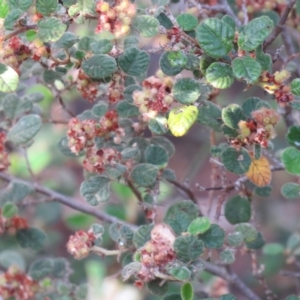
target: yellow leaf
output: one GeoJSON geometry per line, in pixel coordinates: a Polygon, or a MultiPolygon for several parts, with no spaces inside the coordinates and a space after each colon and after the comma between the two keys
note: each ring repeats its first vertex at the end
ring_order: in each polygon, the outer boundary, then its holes
{"type": "Polygon", "coordinates": [[[267,159],[263,156],[262,156],[258,159],[254,159],[254,158],[253,154],[250,154],[251,158],[252,158],[252,162],[248,171],[246,174],[247,178],[256,185],[260,187],[263,187],[269,185],[271,180],[272,175],[270,165],[267,159]]]}

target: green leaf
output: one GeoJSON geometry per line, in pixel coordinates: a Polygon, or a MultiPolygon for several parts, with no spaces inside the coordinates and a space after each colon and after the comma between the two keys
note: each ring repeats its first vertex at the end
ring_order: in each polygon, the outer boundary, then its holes
{"type": "Polygon", "coordinates": [[[135,28],[138,32],[139,31],[142,37],[147,37],[147,38],[155,36],[159,33],[159,21],[154,17],[147,15],[140,15],[134,18],[132,25],[134,29],[135,28]]]}
{"type": "Polygon", "coordinates": [[[109,200],[110,196],[110,179],[106,177],[102,176],[92,176],[87,180],[82,182],[81,186],[80,187],[80,193],[81,195],[90,205],[95,206],[102,202],[105,202],[109,200]]]}
{"type": "Polygon", "coordinates": [[[2,213],[3,217],[7,218],[11,218],[18,213],[18,207],[14,204],[10,202],[9,202],[5,203],[5,204],[2,209],[2,213]]]}
{"type": "MultiPolygon", "coordinates": [[[[32,4],[32,0],[9,0],[8,3],[11,10],[14,9],[20,9],[24,11],[28,10],[32,4]]],[[[2,10],[1,5],[0,3],[0,11],[2,10]]],[[[1,15],[0,13],[0,18],[2,18],[1,15]]]]}
{"type": "Polygon", "coordinates": [[[256,97],[250,97],[245,100],[242,105],[243,112],[247,118],[252,118],[252,112],[258,110],[259,108],[258,106],[264,105],[262,104],[264,103],[260,98],[256,97]]]}
{"type": "MultiPolygon", "coordinates": [[[[60,39],[53,44],[53,48],[60,48],[67,49],[71,47],[76,43],[79,41],[79,37],[73,33],[68,31],[63,34],[60,39]]],[[[46,1],[48,0],[43,0],[46,1]]]]}
{"type": "Polygon", "coordinates": [[[29,30],[27,31],[26,31],[25,35],[28,41],[31,42],[35,40],[37,36],[37,34],[36,30],[29,30]]]}
{"type": "Polygon", "coordinates": [[[290,128],[289,126],[288,132],[286,136],[287,141],[293,146],[300,147],[300,126],[291,126],[290,128]]]}
{"type": "Polygon", "coordinates": [[[231,294],[225,294],[227,295],[223,295],[218,299],[221,300],[237,300],[236,297],[231,294]]]}
{"type": "Polygon", "coordinates": [[[124,41],[124,48],[126,49],[130,47],[138,47],[139,41],[138,37],[134,36],[127,36],[124,41]]]}
{"type": "Polygon", "coordinates": [[[238,125],[241,120],[246,120],[246,118],[243,112],[243,110],[239,105],[235,104],[231,104],[222,109],[222,119],[225,125],[226,125],[231,128],[235,129],[239,129],[239,127],[238,125]]]}
{"type": "Polygon", "coordinates": [[[37,12],[45,16],[51,15],[50,14],[55,12],[57,8],[58,2],[57,0],[37,0],[36,2],[36,6],[37,12]]]}
{"type": "Polygon", "coordinates": [[[239,34],[238,40],[238,44],[241,50],[250,51],[254,50],[263,43],[263,42],[269,35],[272,32],[274,25],[273,21],[268,17],[266,16],[262,16],[254,19],[244,26],[239,34]]]}
{"type": "Polygon", "coordinates": [[[13,119],[23,113],[31,111],[32,107],[32,103],[30,101],[22,100],[15,94],[7,94],[3,99],[3,109],[5,114],[7,118],[12,119],[13,119]]]}
{"type": "Polygon", "coordinates": [[[213,87],[221,89],[225,89],[230,87],[233,84],[234,80],[232,69],[228,64],[219,62],[214,62],[207,68],[206,73],[206,79],[213,87]]]}
{"type": "Polygon", "coordinates": [[[197,107],[193,106],[185,106],[181,107],[178,107],[171,110],[168,119],[168,125],[171,132],[174,136],[179,137],[185,135],[193,124],[195,123],[196,119],[197,119],[198,111],[197,107]]]}
{"type": "Polygon", "coordinates": [[[1,19],[5,19],[9,11],[9,7],[7,1],[5,0],[0,0],[0,17],[1,19]]]}
{"type": "Polygon", "coordinates": [[[168,126],[168,120],[164,117],[160,116],[156,116],[155,118],[150,119],[149,123],[148,121],[148,126],[152,133],[159,135],[165,134],[169,131],[168,126]]]}
{"type": "Polygon", "coordinates": [[[60,39],[61,37],[65,32],[67,28],[67,25],[63,24],[61,20],[57,18],[53,17],[48,17],[40,20],[38,24],[38,31],[37,36],[41,41],[46,42],[54,42],[60,39]]]}
{"type": "Polygon", "coordinates": [[[195,260],[204,252],[204,247],[203,242],[196,237],[192,235],[186,236],[180,236],[176,238],[173,246],[175,252],[178,259],[182,261],[187,262],[195,260]]]}
{"type": "Polygon", "coordinates": [[[119,63],[121,69],[127,74],[133,76],[139,76],[145,73],[149,67],[150,57],[145,51],[142,51],[134,47],[130,47],[132,48],[127,48],[123,53],[118,59],[118,63],[119,63]]]}
{"type": "Polygon", "coordinates": [[[174,277],[180,281],[188,281],[191,276],[191,272],[187,267],[183,266],[175,266],[171,265],[166,267],[166,270],[168,274],[174,277]]]}
{"type": "Polygon", "coordinates": [[[278,243],[267,243],[269,244],[265,244],[262,250],[263,254],[270,255],[281,255],[283,254],[285,249],[283,245],[278,243]]]}
{"type": "Polygon", "coordinates": [[[191,104],[195,102],[199,97],[201,93],[200,87],[199,83],[195,80],[191,78],[184,78],[177,80],[172,90],[174,98],[179,102],[183,104],[191,104]]]}
{"type": "Polygon", "coordinates": [[[251,206],[250,202],[248,198],[246,198],[242,197],[238,195],[228,200],[225,205],[225,216],[228,221],[232,224],[244,223],[249,221],[251,217],[251,206]]]}
{"type": "Polygon", "coordinates": [[[222,151],[221,155],[221,159],[226,169],[233,173],[238,174],[244,174],[248,171],[252,161],[250,156],[247,150],[243,148],[242,147],[239,151],[233,147],[228,147],[222,151]]]}
{"type": "Polygon", "coordinates": [[[287,183],[283,185],[281,189],[281,193],[285,198],[290,199],[300,198],[300,185],[296,183],[287,183]]]}
{"type": "Polygon", "coordinates": [[[162,12],[160,13],[159,13],[156,17],[159,22],[161,26],[165,27],[167,29],[171,29],[173,26],[173,24],[169,17],[166,14],[162,12]]]}
{"type": "Polygon", "coordinates": [[[281,159],[285,168],[288,173],[295,175],[300,175],[300,151],[292,147],[287,147],[283,152],[281,156],[281,159]]]}
{"type": "Polygon", "coordinates": [[[200,59],[200,70],[203,75],[206,76],[206,72],[208,68],[212,63],[216,62],[216,59],[213,58],[205,54],[203,54],[200,59]]]}
{"type": "Polygon", "coordinates": [[[175,233],[175,234],[179,235],[183,232],[187,232],[187,231],[189,224],[190,226],[191,220],[190,216],[186,213],[182,211],[177,211],[174,216],[173,218],[168,218],[166,221],[167,224],[172,228],[175,233]]]}
{"type": "Polygon", "coordinates": [[[227,237],[227,241],[228,245],[232,247],[236,247],[240,246],[243,242],[244,241],[244,237],[242,233],[240,232],[232,232],[234,233],[229,233],[227,237]]]}
{"type": "Polygon", "coordinates": [[[27,184],[22,183],[17,181],[12,181],[6,188],[1,196],[0,200],[0,204],[10,202],[17,204],[27,196],[34,191],[33,187],[27,184]]]}
{"type": "Polygon", "coordinates": [[[246,245],[248,249],[252,249],[256,250],[262,248],[265,243],[265,241],[261,233],[259,232],[257,232],[257,235],[255,239],[249,242],[246,241],[246,245]]]}
{"type": "Polygon", "coordinates": [[[202,49],[208,54],[213,57],[218,58],[222,57],[228,54],[228,53],[232,48],[233,44],[232,44],[234,37],[234,31],[231,26],[220,20],[215,18],[209,18],[205,20],[200,24],[196,28],[196,37],[202,49]]]}
{"type": "Polygon", "coordinates": [[[113,45],[110,40],[106,39],[101,39],[101,40],[93,42],[90,46],[91,50],[94,54],[104,54],[108,53],[112,50],[113,46],[113,45]]]}
{"type": "Polygon", "coordinates": [[[220,132],[221,130],[222,121],[221,116],[221,110],[218,106],[213,103],[209,101],[203,101],[203,105],[198,106],[198,111],[197,122],[206,125],[210,127],[216,131],[220,132]]]}
{"type": "Polygon", "coordinates": [[[49,258],[42,258],[44,259],[40,259],[36,260],[33,264],[31,264],[29,271],[29,275],[35,280],[40,280],[46,277],[51,275],[52,272],[54,267],[54,263],[53,259],[49,258]]]}
{"type": "Polygon", "coordinates": [[[153,185],[156,181],[158,173],[158,167],[152,164],[146,163],[136,165],[132,170],[131,175],[133,182],[140,186],[144,187],[148,187],[153,185]]]}
{"type": "Polygon", "coordinates": [[[118,116],[121,117],[125,118],[138,116],[139,115],[139,111],[138,107],[132,104],[131,104],[127,101],[121,101],[119,102],[118,103],[116,109],[118,116]]]}
{"type": "Polygon", "coordinates": [[[136,247],[136,248],[140,248],[144,246],[146,243],[146,242],[150,241],[151,237],[151,232],[154,226],[155,225],[143,225],[138,228],[138,229],[134,234],[133,238],[133,242],[136,247]]]}
{"type": "Polygon", "coordinates": [[[146,148],[144,155],[145,155],[145,161],[150,164],[158,166],[166,166],[167,162],[168,164],[168,159],[169,159],[167,151],[162,147],[158,145],[152,144],[146,148]]]}
{"type": "Polygon", "coordinates": [[[169,158],[173,156],[175,152],[175,148],[172,142],[171,142],[167,139],[164,137],[156,136],[151,139],[151,143],[159,145],[165,148],[165,149],[168,153],[169,158]]]}
{"type": "Polygon", "coordinates": [[[227,249],[223,250],[220,254],[220,258],[223,263],[227,264],[231,264],[235,262],[235,251],[232,249],[227,249]]]}
{"type": "Polygon", "coordinates": [[[24,144],[31,140],[34,136],[38,133],[42,126],[42,121],[39,115],[31,114],[29,115],[23,116],[8,132],[7,137],[10,141],[16,144],[24,144]]]}
{"type": "Polygon", "coordinates": [[[185,61],[184,59],[185,55],[180,52],[170,51],[166,51],[161,55],[159,63],[161,69],[164,74],[170,76],[174,76],[178,74],[183,70],[185,66],[184,61],[187,62],[187,58],[185,61]],[[175,63],[173,58],[171,57],[174,57],[174,52],[176,56],[180,58],[179,60],[178,58],[179,63],[175,63]],[[170,60],[169,58],[170,55],[170,60]]]}
{"type": "Polygon", "coordinates": [[[18,230],[16,234],[16,239],[19,244],[22,248],[29,248],[33,250],[38,251],[42,249],[46,242],[46,235],[40,230],[36,228],[28,228],[26,229],[18,230]]]}
{"type": "Polygon", "coordinates": [[[287,300],[300,300],[300,296],[299,298],[297,295],[291,295],[286,298],[284,299],[287,300]]]}
{"type": "MultiPolygon", "coordinates": [[[[7,250],[5,250],[0,252],[0,266],[1,266],[5,269],[7,269],[13,265],[18,267],[19,270],[25,271],[26,265],[24,258],[17,252],[11,249],[7,250]]],[[[1,5],[0,8],[1,10],[1,5]]]]}
{"type": "Polygon", "coordinates": [[[239,80],[245,80],[247,84],[252,84],[257,81],[262,71],[260,64],[254,59],[249,56],[245,56],[241,58],[235,58],[232,62],[232,68],[234,76],[239,80]]]}
{"type": "Polygon", "coordinates": [[[156,296],[162,296],[166,294],[169,289],[169,286],[168,281],[167,281],[162,284],[162,280],[160,279],[155,279],[157,280],[153,280],[147,283],[147,288],[150,293],[156,296]]]}
{"type": "Polygon", "coordinates": [[[212,224],[208,230],[204,233],[201,236],[201,240],[203,241],[206,248],[214,249],[222,247],[224,242],[225,233],[223,229],[218,225],[216,224],[212,224]]]}
{"type": "Polygon", "coordinates": [[[94,15],[96,10],[96,4],[94,0],[78,0],[75,2],[77,3],[69,7],[68,13],[70,17],[74,18],[75,22],[80,24],[83,23],[84,19],[84,16],[89,15],[94,15]]]}
{"type": "Polygon", "coordinates": [[[188,53],[186,54],[187,60],[187,64],[186,62],[185,69],[187,70],[194,71],[198,71],[199,69],[199,65],[200,61],[199,57],[194,54],[190,53],[188,53]]]}
{"type": "Polygon", "coordinates": [[[136,91],[142,91],[142,87],[138,85],[134,84],[130,85],[125,89],[123,94],[126,101],[129,101],[127,102],[132,103],[134,101],[132,96],[135,90],[136,91]]]}
{"type": "Polygon", "coordinates": [[[83,60],[82,66],[81,66],[84,72],[90,77],[94,79],[101,79],[109,76],[113,74],[117,69],[117,64],[115,59],[107,55],[103,54],[97,54],[84,61],[83,60]]]}
{"type": "Polygon", "coordinates": [[[166,296],[162,299],[165,300],[182,300],[181,295],[179,294],[171,294],[166,296]]]}
{"type": "Polygon", "coordinates": [[[7,15],[4,21],[3,25],[6,30],[13,30],[15,28],[16,24],[16,23],[24,13],[25,12],[18,8],[10,11],[7,15]]]}
{"type": "Polygon", "coordinates": [[[190,31],[192,30],[196,27],[198,23],[198,19],[194,16],[190,14],[185,14],[185,13],[183,14],[179,14],[181,15],[177,16],[176,20],[178,24],[182,29],[182,30],[186,31],[190,31]]]}
{"type": "Polygon", "coordinates": [[[235,226],[235,231],[243,233],[244,239],[247,243],[252,242],[256,239],[258,234],[256,230],[251,224],[247,223],[242,223],[235,226]]]}
{"type": "Polygon", "coordinates": [[[44,82],[48,84],[52,84],[57,80],[63,81],[62,80],[62,79],[61,75],[53,70],[45,70],[43,74],[43,80],[46,81],[44,82]]]}
{"type": "Polygon", "coordinates": [[[291,85],[291,92],[295,95],[300,96],[300,78],[296,78],[292,80],[291,85]]]}
{"type": "Polygon", "coordinates": [[[182,300],[193,300],[194,298],[194,292],[193,287],[191,283],[188,282],[184,284],[183,285],[181,288],[181,294],[182,300]]]}
{"type": "Polygon", "coordinates": [[[272,58],[270,54],[268,54],[264,53],[262,44],[261,46],[257,47],[255,51],[255,56],[256,60],[260,65],[263,71],[269,71],[272,65],[272,58]]]}
{"type": "Polygon", "coordinates": [[[235,32],[236,29],[236,23],[235,21],[232,17],[228,15],[225,15],[222,17],[222,21],[229,25],[235,32]]]}
{"type": "Polygon", "coordinates": [[[295,100],[291,102],[290,101],[290,106],[295,109],[298,110],[300,110],[300,101],[295,101],[295,100]]]}
{"type": "Polygon", "coordinates": [[[197,218],[193,220],[191,224],[190,224],[188,228],[188,232],[193,235],[201,234],[207,231],[210,227],[210,220],[206,217],[197,217],[197,218]]]}
{"type": "Polygon", "coordinates": [[[169,51],[167,57],[169,62],[172,67],[177,67],[177,66],[181,67],[185,67],[187,63],[187,57],[183,52],[179,51],[169,51]]]}
{"type": "Polygon", "coordinates": [[[270,196],[272,191],[272,187],[270,186],[266,186],[264,187],[257,187],[254,189],[254,193],[258,196],[263,197],[268,197],[270,196]]]}
{"type": "Polygon", "coordinates": [[[19,83],[19,77],[17,73],[14,69],[10,67],[0,63],[0,92],[8,93],[11,92],[15,91],[19,83]]]}

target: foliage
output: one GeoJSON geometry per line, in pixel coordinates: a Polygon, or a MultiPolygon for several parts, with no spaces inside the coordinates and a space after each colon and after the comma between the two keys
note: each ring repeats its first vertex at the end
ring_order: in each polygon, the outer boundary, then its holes
{"type": "MultiPolygon", "coordinates": [[[[89,299],[106,298],[93,290],[93,285],[103,281],[102,267],[110,275],[117,265],[124,282],[132,283],[151,299],[179,300],[224,299],[299,299],[290,283],[281,283],[280,288],[268,280],[268,276],[300,276],[298,272],[286,270],[291,264],[299,265],[300,236],[292,222],[271,234],[267,234],[269,224],[261,215],[273,212],[272,200],[283,196],[288,201],[300,199],[300,122],[300,69],[295,62],[299,55],[300,1],[218,1],[187,1],[179,7],[176,0],[152,0],[152,8],[145,1],[113,0],[0,0],[0,279],[0,298],[5,300],[58,299],[89,299]],[[235,269],[235,262],[244,266],[243,261],[252,266],[252,275],[259,280],[249,280],[251,270],[235,269]],[[190,162],[189,181],[181,182],[185,161],[190,162]],[[196,149],[190,146],[191,141],[198,143],[196,160],[188,156],[196,149]],[[203,161],[212,163],[205,170],[203,161]],[[271,198],[262,204],[261,197],[271,198]],[[116,256],[117,260],[105,259],[109,256],[116,256]],[[279,178],[278,171],[287,176],[279,178]],[[97,256],[105,257],[104,263],[97,256]],[[79,261],[73,262],[70,255],[79,261]]],[[[287,220],[288,210],[279,212],[282,220],[287,220]]]]}

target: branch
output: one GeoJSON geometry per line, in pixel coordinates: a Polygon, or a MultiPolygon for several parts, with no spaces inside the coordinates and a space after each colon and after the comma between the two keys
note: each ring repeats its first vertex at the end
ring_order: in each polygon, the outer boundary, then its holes
{"type": "Polygon", "coordinates": [[[26,26],[19,28],[16,30],[12,32],[4,37],[4,41],[8,40],[14,36],[18,35],[19,34],[27,31],[31,29],[37,29],[37,25],[29,25],[27,26],[26,26]]]}
{"type": "Polygon", "coordinates": [[[231,8],[228,3],[227,0],[219,0],[219,4],[221,4],[224,8],[224,13],[232,17],[235,21],[237,25],[237,26],[241,26],[242,25],[241,22],[231,8]]]}
{"type": "Polygon", "coordinates": [[[287,5],[283,13],[282,14],[280,19],[278,23],[269,37],[265,42],[263,48],[266,49],[276,38],[283,30],[283,27],[287,20],[288,16],[291,11],[297,0],[291,0],[287,5]]]}
{"type": "Polygon", "coordinates": [[[106,213],[100,210],[86,204],[80,202],[70,197],[61,194],[57,192],[50,189],[44,187],[38,184],[34,184],[27,181],[23,180],[2,172],[0,172],[0,179],[6,182],[17,181],[24,184],[31,186],[37,193],[44,195],[62,204],[74,209],[74,210],[82,212],[91,215],[104,222],[111,223],[118,223],[122,225],[127,225],[134,229],[136,228],[136,226],[128,223],[106,213]]]}
{"type": "Polygon", "coordinates": [[[227,281],[233,285],[245,296],[250,300],[261,300],[261,298],[256,295],[243,281],[239,279],[238,275],[229,268],[227,268],[227,270],[223,267],[218,266],[206,261],[202,260],[201,261],[204,266],[205,270],[211,273],[212,274],[222,278],[227,281]]]}

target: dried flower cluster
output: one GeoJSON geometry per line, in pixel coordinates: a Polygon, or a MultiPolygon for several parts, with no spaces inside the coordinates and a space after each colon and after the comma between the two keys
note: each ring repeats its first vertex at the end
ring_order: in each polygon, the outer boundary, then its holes
{"type": "Polygon", "coordinates": [[[260,84],[268,93],[273,94],[274,94],[276,100],[279,104],[283,104],[288,103],[294,100],[294,97],[290,90],[289,86],[285,84],[285,81],[290,77],[290,73],[285,70],[279,72],[278,71],[273,74],[264,71],[260,78],[260,84]]]}
{"type": "Polygon", "coordinates": [[[137,279],[135,285],[139,287],[142,287],[144,283],[152,280],[156,278],[156,273],[166,273],[165,269],[168,263],[172,262],[176,259],[176,255],[173,248],[173,244],[175,240],[175,236],[170,227],[165,224],[158,224],[152,229],[151,234],[151,240],[146,243],[142,248],[138,250],[140,254],[140,258],[141,268],[137,275],[137,279]]]}
{"type": "Polygon", "coordinates": [[[0,296],[5,300],[13,299],[18,300],[32,300],[35,296],[39,289],[39,285],[37,281],[34,280],[24,272],[20,271],[17,267],[12,266],[4,273],[0,273],[0,296]]]}
{"type": "Polygon", "coordinates": [[[73,153],[78,154],[83,150],[86,150],[86,156],[83,163],[84,168],[90,172],[100,173],[104,172],[107,165],[112,165],[121,160],[121,157],[119,152],[111,148],[96,149],[95,140],[96,137],[101,137],[108,138],[113,131],[115,135],[114,139],[116,143],[119,142],[124,133],[122,128],[119,128],[118,121],[118,114],[114,111],[108,111],[98,122],[94,120],[85,120],[81,121],[76,118],[71,119],[68,125],[68,146],[73,153]]]}
{"type": "Polygon", "coordinates": [[[78,231],[74,233],[76,234],[70,236],[67,245],[66,244],[68,252],[73,255],[75,259],[81,259],[85,257],[90,253],[91,249],[94,245],[96,238],[93,232],[90,231],[88,232],[81,230],[78,231]]]}
{"type": "Polygon", "coordinates": [[[140,91],[135,91],[133,94],[134,103],[139,109],[144,121],[148,121],[153,118],[160,113],[166,113],[169,111],[170,107],[174,100],[170,94],[173,86],[173,81],[170,77],[160,76],[162,77],[155,76],[151,76],[143,81],[142,85],[143,89],[140,91]]]}
{"type": "Polygon", "coordinates": [[[117,73],[112,77],[111,83],[110,81],[107,91],[108,97],[109,102],[112,104],[116,103],[123,99],[124,85],[124,75],[117,73]]]}
{"type": "Polygon", "coordinates": [[[129,33],[132,20],[136,13],[136,9],[135,5],[128,0],[116,0],[113,6],[110,6],[108,2],[103,1],[99,1],[97,4],[96,10],[99,15],[98,20],[98,24],[96,28],[96,33],[100,33],[103,31],[110,31],[117,39],[129,33]]]}
{"type": "Polygon", "coordinates": [[[77,90],[81,93],[82,97],[90,102],[94,102],[96,100],[98,92],[98,88],[99,84],[100,83],[91,81],[90,77],[88,76],[80,69],[78,75],[76,83],[77,90]]]}
{"type": "Polygon", "coordinates": [[[5,218],[2,214],[1,209],[0,212],[0,235],[4,234],[5,233],[14,234],[19,230],[28,228],[28,225],[27,220],[17,215],[12,217],[13,218],[5,218]]]}
{"type": "Polygon", "coordinates": [[[10,164],[7,151],[6,150],[5,144],[6,138],[6,134],[4,132],[0,132],[0,171],[4,171],[8,168],[10,164]]]}
{"type": "Polygon", "coordinates": [[[264,107],[256,111],[252,112],[252,120],[246,121],[239,121],[240,136],[232,141],[232,145],[240,145],[245,146],[255,144],[253,143],[260,144],[264,148],[268,147],[268,141],[275,137],[274,127],[278,122],[280,117],[274,110],[264,107]]]}

